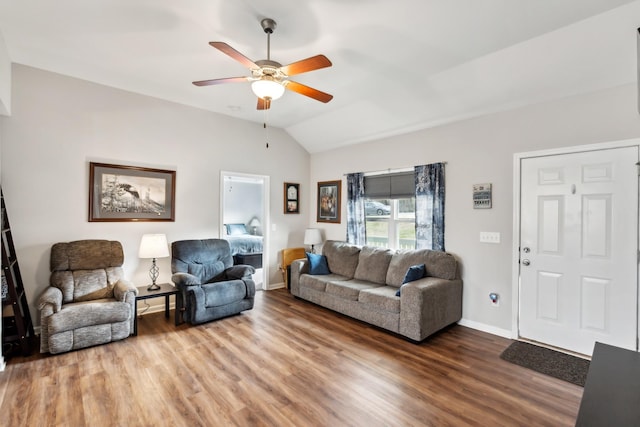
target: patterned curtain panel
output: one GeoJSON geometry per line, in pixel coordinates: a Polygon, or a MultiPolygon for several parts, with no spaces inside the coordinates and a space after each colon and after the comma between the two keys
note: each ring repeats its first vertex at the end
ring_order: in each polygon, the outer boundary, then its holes
{"type": "Polygon", "coordinates": [[[441,251],[445,251],[444,238],[444,212],[445,194],[444,171],[444,163],[436,163],[434,164],[424,165],[415,167],[416,205],[415,209],[416,227],[416,249],[429,249],[441,251]]]}
{"type": "Polygon", "coordinates": [[[364,173],[353,173],[347,175],[347,242],[358,245],[366,245],[365,209],[364,200],[365,195],[364,188],[364,173]]]}

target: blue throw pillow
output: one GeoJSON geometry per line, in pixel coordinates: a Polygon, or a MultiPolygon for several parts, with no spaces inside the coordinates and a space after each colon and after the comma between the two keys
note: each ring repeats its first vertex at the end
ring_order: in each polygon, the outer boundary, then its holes
{"type": "MultiPolygon", "coordinates": [[[[419,279],[425,276],[426,267],[424,263],[419,265],[415,265],[410,267],[407,271],[403,280],[402,284],[405,284],[419,279]]],[[[401,290],[402,286],[398,290],[395,295],[397,296],[401,296],[401,290]]]]}
{"type": "Polygon", "coordinates": [[[306,255],[310,265],[310,269],[309,274],[314,275],[327,275],[331,273],[328,267],[327,260],[325,256],[311,253],[307,252],[306,255]]]}

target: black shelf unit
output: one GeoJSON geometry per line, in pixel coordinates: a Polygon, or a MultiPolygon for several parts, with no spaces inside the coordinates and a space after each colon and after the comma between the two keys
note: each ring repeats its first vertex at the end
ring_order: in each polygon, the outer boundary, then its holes
{"type": "Polygon", "coordinates": [[[27,298],[16,254],[3,193],[0,188],[1,212],[2,268],[2,356],[9,356],[19,350],[23,356],[31,355],[35,335],[27,298]]]}

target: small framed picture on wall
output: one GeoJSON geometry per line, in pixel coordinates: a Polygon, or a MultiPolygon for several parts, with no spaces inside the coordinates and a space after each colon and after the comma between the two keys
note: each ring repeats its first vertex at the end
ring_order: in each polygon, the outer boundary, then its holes
{"type": "Polygon", "coordinates": [[[341,181],[336,181],[318,182],[317,220],[319,222],[340,223],[341,181]]]}
{"type": "Polygon", "coordinates": [[[284,214],[296,214],[300,213],[299,206],[300,202],[299,197],[299,184],[295,183],[290,183],[284,182],[284,214]]]}

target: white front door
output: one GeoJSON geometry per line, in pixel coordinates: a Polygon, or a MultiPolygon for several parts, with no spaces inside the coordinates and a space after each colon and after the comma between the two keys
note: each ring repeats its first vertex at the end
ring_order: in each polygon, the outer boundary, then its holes
{"type": "Polygon", "coordinates": [[[595,340],[636,351],[638,300],[638,175],[637,171],[638,147],[625,147],[594,151],[521,159],[521,206],[519,324],[520,337],[591,356],[595,340]]]}

